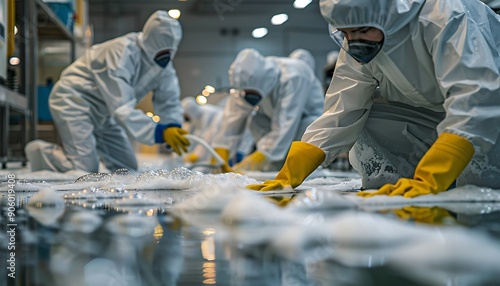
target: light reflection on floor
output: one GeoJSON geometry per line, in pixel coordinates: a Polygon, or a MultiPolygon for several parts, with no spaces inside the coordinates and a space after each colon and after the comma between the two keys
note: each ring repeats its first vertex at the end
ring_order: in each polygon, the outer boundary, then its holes
{"type": "MultiPolygon", "coordinates": [[[[355,190],[358,183],[352,174],[340,175],[336,173],[331,177],[318,177],[307,181],[298,193],[275,194],[267,196],[257,196],[240,193],[209,192],[213,185],[199,186],[197,191],[116,188],[106,193],[93,192],[93,197],[73,181],[41,182],[40,178],[26,182],[20,182],[27,190],[16,192],[16,232],[16,280],[6,279],[10,285],[274,285],[496,285],[500,263],[500,200],[495,198],[479,202],[461,201],[422,201],[413,205],[396,202],[389,204],[361,204],[350,191],[355,190]],[[30,208],[27,203],[38,193],[37,187],[59,185],[55,192],[64,200],[64,207],[30,208]],[[175,208],[191,200],[193,209],[175,208]],[[208,191],[205,200],[196,199],[202,191],[208,191]]],[[[2,223],[6,225],[7,215],[5,185],[1,185],[2,191],[2,223]]],[[[2,264],[6,262],[7,232],[1,232],[2,264]]],[[[1,267],[0,275],[7,277],[7,267],[1,267]]]]}

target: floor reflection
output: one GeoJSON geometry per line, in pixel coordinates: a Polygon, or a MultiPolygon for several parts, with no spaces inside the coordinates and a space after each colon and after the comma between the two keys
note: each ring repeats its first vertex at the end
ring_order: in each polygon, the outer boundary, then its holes
{"type": "MultiPolygon", "coordinates": [[[[329,199],[316,193],[302,198],[294,194],[253,197],[237,193],[230,195],[221,192],[209,198],[217,201],[218,208],[199,208],[191,212],[163,202],[160,207],[153,204],[108,204],[106,199],[89,201],[87,196],[76,199],[67,198],[62,205],[57,203],[47,204],[40,200],[36,206],[28,202],[37,194],[33,192],[19,192],[17,198],[16,280],[7,280],[7,285],[107,285],[257,285],[261,286],[296,285],[496,285],[500,268],[500,204],[493,202],[431,202],[407,205],[354,205],[336,200],[326,208],[322,208],[329,199]]],[[[144,196],[164,202],[186,202],[193,197],[166,191],[162,193],[145,192],[144,196]]],[[[2,243],[2,257],[7,257],[6,236],[4,231],[0,236],[2,243]]],[[[2,221],[6,221],[6,200],[2,198],[2,221]]],[[[6,277],[5,266],[0,273],[6,277]]],[[[216,206],[211,202],[206,202],[206,206],[216,206]]]]}

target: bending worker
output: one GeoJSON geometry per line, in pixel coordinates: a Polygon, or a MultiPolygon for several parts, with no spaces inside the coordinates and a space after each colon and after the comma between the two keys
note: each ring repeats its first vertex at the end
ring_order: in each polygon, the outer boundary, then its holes
{"type": "MultiPolygon", "coordinates": [[[[221,121],[223,112],[223,107],[217,105],[209,104],[201,105],[197,103],[195,97],[185,97],[181,102],[184,112],[184,129],[188,131],[189,133],[198,137],[207,143],[210,144],[214,136],[217,131],[221,121]]],[[[210,162],[211,158],[210,154],[207,151],[202,145],[194,143],[190,145],[188,152],[184,155],[184,160],[189,163],[195,163],[199,162],[206,163],[210,162]]]]}
{"type": "Polygon", "coordinates": [[[179,97],[180,93],[177,75],[171,62],[182,37],[182,30],[178,21],[169,17],[166,11],[158,11],[151,15],[145,24],[142,32],[128,34],[91,47],[86,53],[63,71],[59,80],[53,88],[49,98],[49,108],[64,148],[39,140],[28,143],[25,150],[33,170],[50,170],[62,172],[75,169],[91,172],[98,172],[100,158],[111,172],[120,168],[137,170],[137,161],[128,136],[145,144],[166,143],[178,154],[187,150],[188,141],[183,135],[188,132],[180,128],[183,121],[183,112],[179,97]],[[156,123],[142,111],[134,107],[149,91],[153,92],[154,113],[160,116],[160,122],[156,123]]]}
{"type": "Polygon", "coordinates": [[[315,73],[316,65],[315,60],[313,56],[308,50],[302,49],[301,50],[300,48],[293,51],[289,54],[289,57],[292,58],[298,59],[304,61],[315,73]]]}
{"type": "MultiPolygon", "coordinates": [[[[235,150],[239,143],[246,127],[247,119],[250,120],[248,125],[256,145],[256,151],[245,157],[239,164],[235,165],[236,170],[250,170],[267,171],[280,170],[292,141],[300,139],[307,126],[317,118],[322,112],[324,99],[321,84],[311,69],[301,60],[282,57],[264,57],[257,51],[253,49],[243,49],[237,56],[231,65],[229,71],[230,84],[235,88],[231,94],[225,106],[223,121],[220,131],[214,139],[213,146],[219,155],[226,160],[234,155],[235,150]]],[[[230,171],[227,165],[223,171],[230,171]]]]}
{"type": "Polygon", "coordinates": [[[375,192],[360,192],[364,197],[378,194],[414,196],[443,192],[454,185],[459,186],[469,184],[500,189],[500,17],[478,0],[457,0],[452,2],[443,0],[320,0],[321,14],[332,27],[332,38],[342,47],[333,79],[327,92],[324,114],[309,126],[301,140],[292,144],[286,163],[275,179],[260,185],[250,185],[251,189],[270,190],[289,185],[296,188],[319,164],[328,164],[341,152],[350,150],[350,162],[362,177],[362,188],[379,190],[375,192]],[[373,97],[378,85],[381,95],[373,97]]]}
{"type": "MultiPolygon", "coordinates": [[[[215,136],[220,129],[223,119],[223,111],[225,107],[213,104],[207,104],[201,105],[197,103],[195,97],[186,97],[181,102],[184,110],[185,128],[189,133],[202,139],[210,145],[211,145],[215,136]]],[[[192,164],[199,163],[211,163],[212,155],[200,144],[190,144],[189,152],[185,156],[185,161],[192,164]]],[[[229,159],[230,164],[231,166],[233,162],[237,163],[242,160],[237,160],[251,153],[253,148],[253,139],[249,130],[247,128],[242,136],[235,157],[229,159]]]]}

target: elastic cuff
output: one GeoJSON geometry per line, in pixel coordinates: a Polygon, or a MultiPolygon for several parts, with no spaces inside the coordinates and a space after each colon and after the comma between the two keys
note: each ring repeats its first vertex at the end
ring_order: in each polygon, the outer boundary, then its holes
{"type": "Polygon", "coordinates": [[[292,144],[291,149],[293,148],[294,149],[302,154],[303,154],[304,158],[308,159],[310,162],[317,166],[321,165],[325,160],[326,159],[326,155],[324,151],[320,148],[316,146],[306,142],[300,141],[293,141],[292,144]]]}
{"type": "Polygon", "coordinates": [[[435,142],[436,148],[451,154],[460,159],[465,163],[469,163],[474,155],[474,148],[472,144],[466,139],[458,135],[446,132],[441,134],[435,142]]]}
{"type": "Polygon", "coordinates": [[[155,129],[155,143],[164,143],[163,133],[165,129],[172,127],[176,127],[181,128],[181,125],[177,123],[172,123],[164,124],[158,123],[155,129]]]}

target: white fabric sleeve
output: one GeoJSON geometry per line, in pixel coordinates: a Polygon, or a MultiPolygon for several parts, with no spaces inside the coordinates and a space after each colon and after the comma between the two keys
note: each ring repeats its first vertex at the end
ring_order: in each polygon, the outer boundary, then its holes
{"type": "Polygon", "coordinates": [[[177,74],[171,62],[167,67],[166,73],[162,73],[165,75],[157,89],[153,90],[153,105],[155,114],[160,116],[160,122],[164,124],[177,123],[182,125],[183,119],[183,109],[180,100],[180,89],[177,74]]]}
{"type": "Polygon", "coordinates": [[[93,70],[96,84],[105,102],[110,113],[120,126],[122,126],[130,136],[142,143],[150,145],[154,144],[154,139],[156,123],[142,111],[135,108],[137,103],[134,89],[130,84],[132,76],[131,72],[135,71],[138,59],[131,54],[130,51],[125,50],[123,54],[119,55],[112,51],[108,51],[106,57],[107,68],[100,70],[93,70]]]}
{"type": "Polygon", "coordinates": [[[292,78],[287,79],[279,89],[278,93],[278,103],[275,107],[271,121],[271,131],[258,140],[256,143],[257,150],[266,155],[266,158],[272,161],[278,161],[284,159],[295,136],[302,120],[303,110],[306,105],[311,84],[303,78],[297,76],[292,78]]]}
{"type": "Polygon", "coordinates": [[[499,36],[500,30],[497,25],[476,22],[465,15],[464,17],[455,17],[443,24],[435,23],[421,23],[425,26],[424,33],[424,39],[434,62],[436,76],[440,88],[445,99],[444,106],[446,113],[446,117],[437,127],[438,134],[449,132],[466,138],[482,153],[488,152],[496,142],[500,134],[500,63],[499,36]]]}
{"type": "Polygon", "coordinates": [[[255,108],[255,107],[244,100],[244,98],[235,93],[230,95],[225,106],[222,123],[219,131],[214,138],[212,145],[215,148],[224,148],[229,150],[231,155],[235,153],[241,137],[244,132],[247,120],[255,108]]]}
{"type": "Polygon", "coordinates": [[[346,56],[346,52],[341,50],[334,75],[326,94],[324,109],[324,113],[307,128],[301,140],[321,148],[326,153],[326,158],[323,164],[325,166],[329,165],[339,153],[348,152],[355,142],[363,128],[368,117],[369,111],[373,103],[372,99],[374,95],[377,84],[373,78],[366,75],[361,72],[362,66],[353,59],[346,56]]]}

